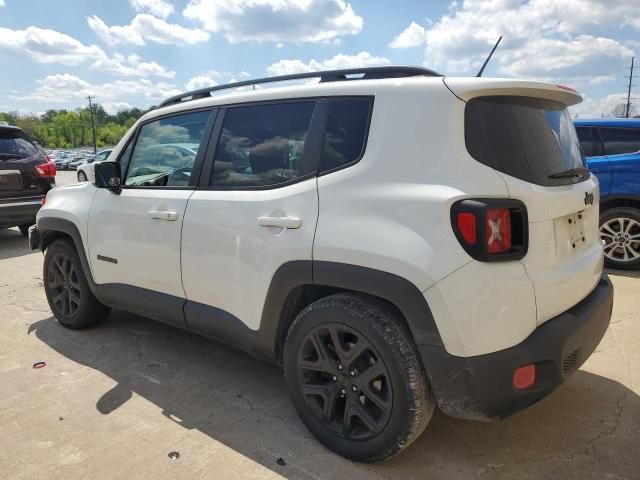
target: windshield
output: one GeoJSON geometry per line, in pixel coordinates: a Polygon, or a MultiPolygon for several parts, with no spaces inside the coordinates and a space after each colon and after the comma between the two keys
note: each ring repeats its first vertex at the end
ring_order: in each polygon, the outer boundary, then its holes
{"type": "Polygon", "coordinates": [[[468,103],[465,113],[465,137],[468,151],[476,160],[499,171],[528,182],[546,186],[564,185],[584,181],[589,175],[549,178],[555,174],[585,166],[580,150],[578,140],[573,123],[565,106],[559,102],[529,97],[507,96],[492,96],[473,99],[468,103]]]}
{"type": "Polygon", "coordinates": [[[31,157],[39,153],[38,149],[26,139],[19,137],[0,137],[0,160],[15,159],[23,159],[31,157]]]}

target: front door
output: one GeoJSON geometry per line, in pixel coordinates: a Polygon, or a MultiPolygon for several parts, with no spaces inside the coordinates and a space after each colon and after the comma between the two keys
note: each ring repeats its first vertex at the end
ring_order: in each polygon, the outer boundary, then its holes
{"type": "Polygon", "coordinates": [[[219,139],[212,168],[207,169],[205,185],[194,193],[188,204],[183,227],[182,258],[183,283],[188,301],[185,310],[188,327],[213,335],[228,333],[234,326],[254,330],[259,328],[266,296],[274,274],[282,265],[299,260],[311,261],[313,241],[318,213],[318,201],[316,176],[321,144],[321,131],[327,104],[323,101],[300,100],[287,102],[231,107],[221,110],[216,129],[219,139]]]}
{"type": "Polygon", "coordinates": [[[88,234],[90,249],[90,257],[94,278],[107,302],[111,299],[121,307],[147,316],[183,325],[182,308],[185,296],[181,281],[180,262],[181,229],[188,200],[194,191],[196,179],[204,152],[199,147],[208,136],[212,112],[208,110],[180,114],[151,121],[142,125],[119,159],[123,168],[122,192],[117,195],[105,189],[99,189],[94,199],[89,219],[88,234]]]}

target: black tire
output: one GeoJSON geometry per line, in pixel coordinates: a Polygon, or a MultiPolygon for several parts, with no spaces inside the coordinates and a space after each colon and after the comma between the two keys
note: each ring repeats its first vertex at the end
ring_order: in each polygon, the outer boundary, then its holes
{"type": "Polygon", "coordinates": [[[28,224],[23,224],[18,226],[19,229],[21,233],[24,237],[28,237],[29,228],[33,225],[35,224],[33,223],[26,223],[28,224]]]}
{"type": "Polygon", "coordinates": [[[285,343],[283,360],[285,377],[293,403],[304,424],[326,447],[347,458],[363,462],[381,461],[392,457],[416,440],[426,427],[434,411],[435,401],[417,350],[407,329],[396,313],[386,303],[363,295],[337,294],[319,300],[306,307],[297,317],[290,328],[285,343]]]}
{"type": "Polygon", "coordinates": [[[81,182],[85,182],[88,180],[86,175],[83,171],[79,171],[77,175],[78,181],[81,182]]]}
{"type": "Polygon", "coordinates": [[[92,293],[86,279],[81,263],[74,245],[68,239],[60,239],[52,243],[47,249],[45,254],[43,272],[44,286],[47,299],[52,312],[61,325],[71,329],[81,329],[90,327],[104,320],[109,313],[109,309],[98,301],[92,293]]]}
{"type": "Polygon", "coordinates": [[[640,269],[640,210],[632,207],[615,207],[602,212],[600,216],[600,234],[605,243],[604,247],[605,251],[605,266],[609,268],[616,269],[629,270],[640,269]]]}

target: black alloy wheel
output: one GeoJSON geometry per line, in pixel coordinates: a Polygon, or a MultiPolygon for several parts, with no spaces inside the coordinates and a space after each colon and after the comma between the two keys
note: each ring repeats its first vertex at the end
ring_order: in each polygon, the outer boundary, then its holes
{"type": "Polygon", "coordinates": [[[301,390],[307,405],[317,418],[326,428],[339,437],[350,440],[367,440],[379,434],[387,424],[391,413],[393,391],[388,371],[379,354],[367,339],[357,331],[343,324],[326,324],[313,329],[304,340],[298,357],[298,376],[301,390]]]}
{"type": "Polygon", "coordinates": [[[51,301],[58,313],[65,317],[72,317],[76,315],[81,306],[81,287],[78,273],[72,259],[63,253],[56,253],[49,264],[47,271],[47,284],[51,297],[51,301]]]}

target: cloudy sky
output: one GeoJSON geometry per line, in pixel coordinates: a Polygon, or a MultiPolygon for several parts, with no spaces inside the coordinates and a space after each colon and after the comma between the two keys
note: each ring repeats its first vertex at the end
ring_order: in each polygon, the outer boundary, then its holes
{"type": "Polygon", "coordinates": [[[396,63],[424,65],[448,75],[474,75],[498,36],[505,37],[484,76],[531,78],[572,85],[582,92],[586,101],[574,111],[582,117],[606,115],[624,96],[625,69],[633,55],[640,52],[640,0],[473,0],[459,1],[417,0],[0,0],[0,111],[42,112],[50,108],[76,108],[89,93],[111,113],[131,106],[146,107],[182,91],[246,78],[332,68],[396,63]]]}

